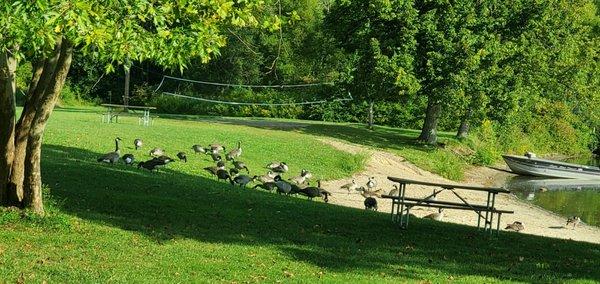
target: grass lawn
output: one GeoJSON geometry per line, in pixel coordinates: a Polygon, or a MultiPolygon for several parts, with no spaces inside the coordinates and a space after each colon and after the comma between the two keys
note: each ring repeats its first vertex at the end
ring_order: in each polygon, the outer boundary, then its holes
{"type": "MultiPolygon", "coordinates": [[[[94,161],[98,155],[112,150],[114,137],[119,136],[126,142],[124,152],[134,152],[140,157],[151,147],[161,146],[173,157],[179,150],[188,150],[191,144],[221,142],[230,145],[241,139],[244,150],[243,160],[256,170],[272,160],[286,160],[294,172],[306,167],[325,180],[349,175],[362,167],[363,157],[349,155],[324,145],[305,133],[223,123],[159,119],[154,127],[144,128],[130,118],[119,124],[100,124],[99,115],[92,112],[67,109],[54,112],[48,127],[43,153],[43,176],[47,189],[48,217],[41,218],[10,211],[0,213],[0,282],[222,282],[312,282],[320,280],[330,282],[434,282],[600,282],[600,245],[509,233],[490,238],[469,227],[414,218],[408,230],[400,230],[393,225],[388,214],[347,208],[254,190],[233,188],[228,184],[217,182],[200,169],[210,164],[205,156],[192,156],[188,163],[177,162],[161,173],[152,173],[121,165],[104,165],[94,161]],[[131,143],[137,136],[144,139],[145,151],[135,152],[131,143]]],[[[327,124],[309,126],[303,132],[338,137],[360,131],[327,124]]]]}

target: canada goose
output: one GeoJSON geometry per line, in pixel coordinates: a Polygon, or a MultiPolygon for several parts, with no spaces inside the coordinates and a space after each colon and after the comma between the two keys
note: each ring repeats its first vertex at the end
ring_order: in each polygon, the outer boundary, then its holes
{"type": "Polygon", "coordinates": [[[444,216],[444,212],[443,214],[444,209],[439,207],[438,212],[434,213],[432,213],[423,217],[423,218],[430,219],[437,221],[442,221],[442,220],[444,216]]]}
{"type": "Polygon", "coordinates": [[[183,162],[187,162],[187,157],[185,152],[179,152],[177,155],[177,156],[179,159],[185,161],[183,162]]]}
{"type": "Polygon", "coordinates": [[[511,230],[517,232],[518,232],[525,229],[522,223],[518,221],[516,221],[511,224],[507,224],[507,228],[506,226],[505,230],[511,230]]]}
{"type": "Polygon", "coordinates": [[[212,160],[216,162],[220,161],[222,160],[221,156],[217,153],[212,153],[211,156],[212,160]]]}
{"type": "Polygon", "coordinates": [[[437,201],[437,197],[436,197],[438,193],[434,188],[433,194],[425,198],[425,200],[430,201],[437,201]]]}
{"type": "Polygon", "coordinates": [[[366,185],[368,186],[366,187],[370,190],[376,187],[377,185],[377,183],[374,177],[370,177],[366,185]]]}
{"type": "Polygon", "coordinates": [[[236,169],[239,170],[245,169],[249,175],[249,170],[245,163],[241,161],[234,161],[233,164],[236,169]]]}
{"type": "Polygon", "coordinates": [[[231,180],[231,184],[233,185],[236,184],[240,186],[241,187],[246,187],[247,184],[256,180],[257,176],[249,177],[251,176],[243,175],[239,175],[237,176],[231,180]]]}
{"type": "Polygon", "coordinates": [[[576,216],[572,216],[574,217],[569,217],[566,224],[567,228],[571,223],[573,225],[573,229],[575,229],[575,228],[581,221],[580,217],[576,216]]]}
{"type": "Polygon", "coordinates": [[[273,171],[268,171],[267,174],[260,176],[257,178],[260,182],[264,183],[269,182],[274,182],[275,179],[274,178],[278,175],[272,172],[273,171]]]}
{"type": "Polygon", "coordinates": [[[284,173],[288,171],[289,169],[289,168],[285,162],[281,162],[277,167],[273,168],[272,167],[272,171],[279,173],[284,173]]]}
{"type": "Polygon", "coordinates": [[[536,158],[537,157],[535,153],[527,151],[524,155],[526,157],[530,159],[532,158],[536,158]]]}
{"type": "Polygon", "coordinates": [[[383,190],[381,189],[373,191],[364,189],[364,187],[361,187],[362,190],[361,195],[366,198],[369,197],[376,197],[381,198],[382,196],[383,190]]]}
{"type": "Polygon", "coordinates": [[[293,184],[300,185],[305,183],[309,177],[307,176],[312,176],[308,170],[302,169],[300,175],[289,179],[293,184]]]}
{"type": "Polygon", "coordinates": [[[200,145],[196,144],[191,147],[191,148],[194,152],[194,153],[198,154],[199,153],[205,154],[206,153],[206,149],[200,145]]]}
{"type": "Polygon", "coordinates": [[[131,154],[127,154],[123,155],[122,159],[126,165],[132,165],[134,161],[134,156],[131,154]]]}
{"type": "Polygon", "coordinates": [[[321,182],[319,179],[317,182],[317,187],[312,187],[300,188],[298,192],[298,193],[306,196],[311,200],[315,197],[322,197],[326,203],[327,201],[328,203],[328,198],[331,193],[321,188],[321,182]]]}
{"type": "Polygon", "coordinates": [[[262,184],[258,184],[253,187],[253,189],[260,188],[264,189],[268,191],[271,191],[277,188],[277,184],[276,186],[275,182],[266,182],[262,184]]]}
{"type": "Polygon", "coordinates": [[[226,149],[225,147],[220,144],[213,143],[213,144],[208,145],[208,148],[212,150],[213,152],[216,151],[217,153],[226,149]]]}
{"type": "Polygon", "coordinates": [[[399,196],[399,189],[398,185],[393,185],[394,188],[388,193],[388,195],[393,196],[399,196]]]}
{"type": "Polygon", "coordinates": [[[238,141],[238,147],[228,153],[226,156],[226,160],[230,161],[235,159],[242,155],[241,141],[238,141]]]}
{"type": "Polygon", "coordinates": [[[118,161],[120,157],[120,153],[119,144],[121,140],[118,136],[116,139],[115,137],[115,151],[107,153],[97,159],[98,162],[101,162],[113,164],[117,162],[119,162],[118,161]]]}
{"type": "Polygon", "coordinates": [[[138,169],[141,168],[143,168],[150,171],[154,171],[154,170],[158,171],[159,163],[159,161],[155,159],[150,159],[152,160],[145,161],[138,163],[138,169]]]}
{"type": "Polygon", "coordinates": [[[225,169],[225,165],[223,164],[217,164],[217,166],[208,167],[202,168],[211,174],[215,176],[217,176],[217,172],[220,170],[224,170],[225,169]]]}
{"type": "Polygon", "coordinates": [[[279,167],[279,165],[282,163],[280,162],[274,161],[266,165],[266,168],[269,169],[273,169],[279,167]]]}
{"type": "Polygon", "coordinates": [[[284,194],[289,195],[289,192],[290,194],[292,188],[290,184],[287,182],[282,180],[278,180],[274,182],[277,188],[277,192],[280,194],[284,194]]]}
{"type": "Polygon", "coordinates": [[[152,156],[156,157],[161,156],[165,154],[164,150],[160,148],[153,148],[153,149],[149,151],[149,155],[152,156]]]}
{"type": "Polygon", "coordinates": [[[139,139],[135,139],[134,141],[134,145],[136,151],[137,150],[142,147],[143,143],[143,141],[142,140],[138,138],[139,139]]]}
{"type": "Polygon", "coordinates": [[[350,194],[350,192],[358,189],[358,185],[356,183],[355,179],[352,179],[351,183],[346,184],[341,186],[341,189],[345,189],[349,192],[347,193],[350,194]]]}
{"type": "Polygon", "coordinates": [[[371,197],[368,197],[364,200],[365,210],[369,210],[378,211],[378,208],[377,201],[375,198],[371,197]]]}
{"type": "Polygon", "coordinates": [[[154,160],[157,160],[161,162],[165,165],[167,165],[167,164],[175,161],[174,159],[169,157],[165,155],[162,155],[155,157],[154,160]]]}
{"type": "Polygon", "coordinates": [[[217,170],[216,174],[218,181],[223,180],[227,181],[228,179],[231,183],[232,181],[231,177],[227,170],[223,169],[218,169],[220,170],[217,170]]]}

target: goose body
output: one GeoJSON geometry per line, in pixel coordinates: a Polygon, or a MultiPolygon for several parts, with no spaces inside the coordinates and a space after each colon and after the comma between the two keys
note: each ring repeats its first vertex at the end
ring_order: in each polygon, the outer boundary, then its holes
{"type": "Polygon", "coordinates": [[[346,189],[348,191],[348,195],[351,191],[358,190],[359,187],[358,186],[356,183],[355,179],[352,179],[351,183],[346,184],[341,186],[340,188],[342,189],[346,189]]]}
{"type": "Polygon", "coordinates": [[[161,166],[157,160],[153,159],[149,160],[138,163],[138,168],[142,168],[150,171],[154,171],[154,170],[158,171],[158,168],[161,166]]]}
{"type": "Polygon", "coordinates": [[[127,165],[132,165],[134,161],[135,158],[134,157],[132,154],[124,154],[122,158],[123,162],[127,165]]]}
{"type": "Polygon", "coordinates": [[[216,162],[220,161],[222,160],[221,156],[217,153],[212,153],[211,156],[212,160],[216,162]]]}
{"type": "Polygon", "coordinates": [[[241,156],[242,152],[241,143],[242,142],[238,141],[238,147],[231,151],[226,155],[226,159],[229,160],[233,160],[241,156]]]}
{"type": "Polygon", "coordinates": [[[257,178],[257,176],[249,177],[251,176],[243,175],[239,175],[237,176],[231,180],[231,184],[233,185],[236,184],[240,186],[241,187],[246,187],[247,184],[253,181],[257,178]]]}
{"type": "Polygon", "coordinates": [[[225,148],[223,145],[214,143],[209,145],[208,144],[208,148],[214,153],[215,152],[217,153],[226,149],[225,148]]]}
{"type": "Polygon", "coordinates": [[[194,153],[198,154],[199,153],[205,154],[206,153],[206,149],[200,145],[196,144],[191,147],[191,148],[194,152],[194,153]]]}
{"type": "Polygon", "coordinates": [[[134,141],[134,145],[136,151],[137,150],[143,146],[143,142],[142,140],[138,138],[139,139],[135,139],[134,141]]]}
{"type": "Polygon", "coordinates": [[[258,177],[258,180],[263,183],[270,182],[274,182],[277,175],[271,171],[268,171],[268,173],[264,175],[258,177]]]}
{"type": "Polygon", "coordinates": [[[368,186],[366,187],[370,190],[376,187],[377,185],[377,183],[374,177],[370,177],[366,185],[368,186]]]}
{"type": "Polygon", "coordinates": [[[328,198],[331,193],[321,188],[321,182],[317,180],[317,187],[313,187],[299,188],[298,193],[306,196],[311,200],[316,197],[322,197],[326,203],[327,201],[328,203],[328,198]]]}
{"type": "Polygon", "coordinates": [[[187,157],[185,152],[179,152],[177,155],[177,157],[181,160],[185,162],[187,162],[187,157]]]}
{"type": "Polygon", "coordinates": [[[442,220],[444,216],[443,210],[441,207],[436,213],[432,213],[423,217],[423,218],[430,219],[437,221],[442,221],[442,220]]]}
{"type": "Polygon", "coordinates": [[[271,191],[275,189],[277,189],[277,184],[276,186],[275,182],[264,182],[266,183],[256,185],[252,188],[254,189],[259,188],[265,189],[263,190],[271,191]]]}
{"type": "Polygon", "coordinates": [[[218,169],[220,170],[217,170],[216,174],[218,181],[223,180],[227,181],[228,179],[231,183],[232,181],[231,177],[227,170],[223,169],[218,169]]]}
{"type": "Polygon", "coordinates": [[[364,201],[365,210],[369,210],[378,211],[378,208],[377,201],[375,198],[371,197],[367,197],[364,201]]]}
{"type": "Polygon", "coordinates": [[[373,191],[364,189],[364,187],[360,187],[363,189],[361,193],[362,196],[366,198],[370,197],[374,197],[381,198],[382,196],[383,190],[381,189],[373,191]]]}
{"type": "Polygon", "coordinates": [[[286,194],[286,195],[290,194],[290,193],[292,189],[291,185],[287,182],[282,180],[279,180],[275,182],[275,184],[277,188],[277,192],[280,194],[286,194]]]}
{"type": "Polygon", "coordinates": [[[397,185],[393,185],[394,187],[388,194],[388,195],[393,196],[399,196],[399,189],[397,185]]]}
{"type": "Polygon", "coordinates": [[[306,170],[303,169],[300,174],[300,175],[289,179],[290,182],[297,185],[301,185],[305,183],[312,175],[311,173],[306,170]]]}
{"type": "Polygon", "coordinates": [[[120,157],[120,153],[119,144],[121,140],[118,136],[115,140],[115,151],[107,153],[98,158],[97,161],[100,162],[113,164],[117,162],[119,162],[118,161],[120,157]]]}
{"type": "Polygon", "coordinates": [[[573,229],[575,229],[575,228],[581,221],[580,217],[576,216],[572,216],[574,217],[569,217],[566,223],[566,226],[573,225],[573,229]]]}
{"type": "Polygon", "coordinates": [[[249,170],[245,163],[241,161],[234,161],[233,164],[236,169],[239,170],[245,169],[249,175],[249,170]]]}
{"type": "Polygon", "coordinates": [[[517,232],[524,230],[524,227],[522,223],[518,221],[516,221],[511,224],[507,224],[507,227],[505,227],[505,230],[511,230],[517,232]]]}
{"type": "Polygon", "coordinates": [[[159,148],[154,148],[149,151],[149,155],[152,156],[156,157],[163,156],[165,153],[163,149],[159,148]]]}
{"type": "Polygon", "coordinates": [[[277,167],[273,168],[272,169],[273,172],[282,173],[288,172],[289,168],[285,162],[281,162],[277,167]]]}
{"type": "Polygon", "coordinates": [[[165,155],[161,155],[159,156],[154,158],[154,160],[158,160],[158,161],[163,163],[165,165],[167,164],[175,161],[174,159],[169,157],[165,155]]]}

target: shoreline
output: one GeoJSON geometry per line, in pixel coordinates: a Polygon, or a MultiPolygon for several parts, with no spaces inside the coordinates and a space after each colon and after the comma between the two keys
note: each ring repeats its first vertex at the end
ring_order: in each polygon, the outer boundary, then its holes
{"type": "MultiPolygon", "coordinates": [[[[354,154],[362,152],[367,152],[369,157],[364,170],[348,178],[324,182],[323,187],[332,192],[329,203],[345,206],[364,209],[363,198],[358,191],[349,193],[345,190],[340,189],[341,186],[350,182],[355,179],[358,185],[364,185],[369,177],[374,176],[378,182],[378,189],[382,189],[382,194],[387,194],[393,187],[393,183],[387,180],[387,176],[395,176],[411,179],[445,183],[455,183],[430,172],[421,169],[395,154],[342,141],[329,139],[317,138],[318,140],[339,150],[354,154]]],[[[567,218],[520,199],[512,194],[498,194],[496,204],[499,209],[514,210],[515,214],[506,214],[502,216],[501,230],[509,223],[516,221],[522,222],[525,228],[521,233],[600,244],[600,228],[580,223],[575,229],[565,228],[567,218]]],[[[506,179],[514,174],[486,167],[473,167],[465,172],[465,178],[459,183],[493,187],[503,186],[506,179]]],[[[445,210],[443,221],[476,227],[477,221],[476,213],[457,210],[445,210]]],[[[433,188],[409,184],[406,196],[421,198],[431,194],[433,188]]],[[[484,204],[487,197],[486,194],[465,190],[457,190],[465,199],[476,204],[484,204]]],[[[410,212],[419,218],[438,211],[431,208],[415,208],[410,212]]],[[[384,199],[378,199],[379,212],[391,213],[391,201],[384,199]]],[[[452,193],[446,191],[438,194],[438,200],[451,201],[457,201],[452,193]]]]}

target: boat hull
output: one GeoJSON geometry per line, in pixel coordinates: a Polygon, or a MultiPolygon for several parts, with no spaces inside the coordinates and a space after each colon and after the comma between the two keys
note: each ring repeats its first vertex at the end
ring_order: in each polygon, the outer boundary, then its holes
{"type": "Polygon", "coordinates": [[[522,175],[545,177],[576,179],[600,179],[600,169],[595,167],[559,162],[548,160],[508,155],[503,155],[504,160],[512,171],[517,174],[522,175]]]}

